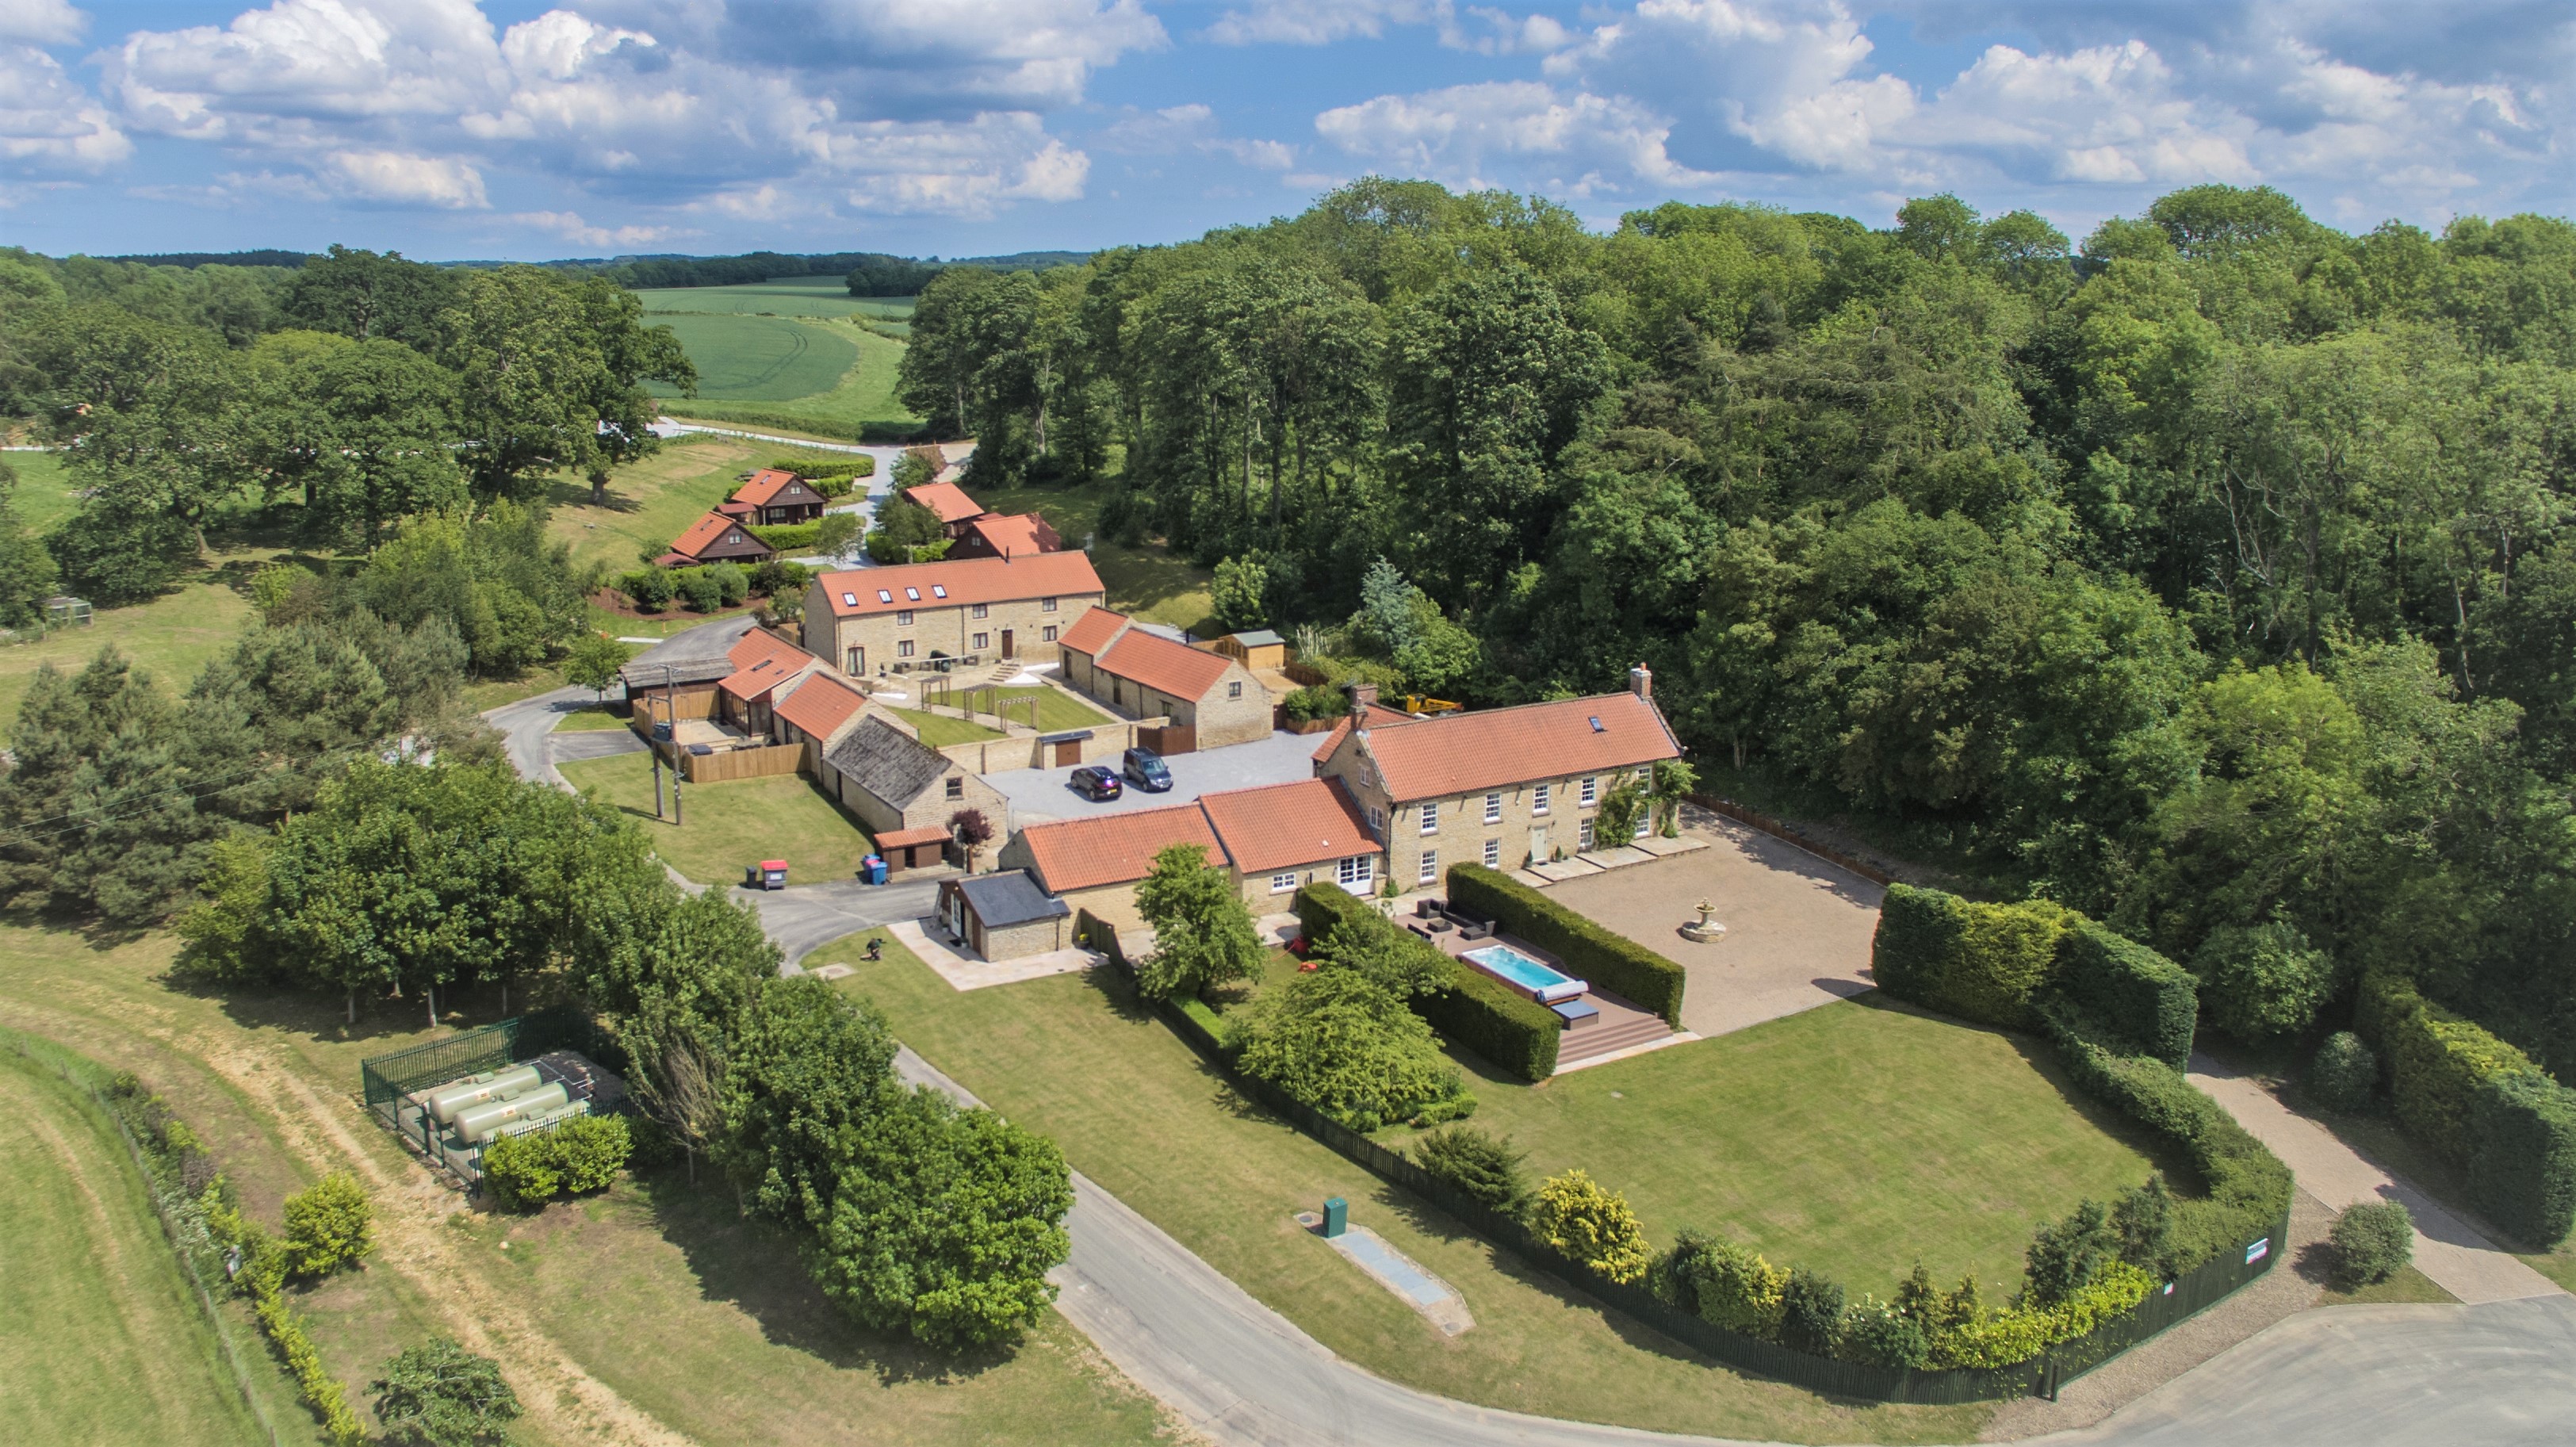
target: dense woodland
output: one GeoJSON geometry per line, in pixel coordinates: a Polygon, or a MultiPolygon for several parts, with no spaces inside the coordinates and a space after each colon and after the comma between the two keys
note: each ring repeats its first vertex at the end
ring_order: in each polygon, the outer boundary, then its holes
{"type": "Polygon", "coordinates": [[[1297,627],[1306,648],[1472,704],[1614,688],[1641,659],[1706,767],[1797,808],[1836,812],[2010,894],[2039,893],[2107,919],[2272,1008],[2237,1016],[2291,1035],[2338,1011],[2360,969],[2395,966],[2567,1072],[2576,1066],[2576,541],[2565,521],[2576,470],[2576,225],[2537,215],[2338,233],[2270,189],[2191,187],[2074,242],[2029,212],[1987,218],[1950,195],[1911,201],[1891,229],[1752,206],[1663,204],[1596,235],[1547,201],[1368,179],[1292,218],[1037,274],[949,270],[921,296],[901,395],[941,431],[978,436],[977,478],[1104,488],[1103,527],[1132,540],[1153,534],[1217,573],[1222,622],[1297,627]]]}

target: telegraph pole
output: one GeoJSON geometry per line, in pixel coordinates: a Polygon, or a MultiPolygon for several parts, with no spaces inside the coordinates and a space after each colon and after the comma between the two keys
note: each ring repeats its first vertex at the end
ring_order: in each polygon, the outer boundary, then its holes
{"type": "Polygon", "coordinates": [[[682,769],[679,760],[679,746],[677,737],[676,688],[671,665],[665,664],[666,696],[669,705],[673,748],[671,791],[673,822],[675,826],[684,825],[685,819],[682,801],[682,769]]]}

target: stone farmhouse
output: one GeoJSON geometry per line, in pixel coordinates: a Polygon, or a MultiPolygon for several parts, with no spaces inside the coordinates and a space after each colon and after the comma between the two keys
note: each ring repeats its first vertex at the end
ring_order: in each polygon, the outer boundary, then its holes
{"type": "Polygon", "coordinates": [[[1190,647],[1142,629],[1127,616],[1097,607],[1077,620],[1061,639],[1063,678],[1068,685],[1131,717],[1168,716],[1165,752],[1179,753],[1248,742],[1269,736],[1272,724],[1270,695],[1241,661],[1224,654],[1190,647]],[[1190,731],[1175,740],[1173,729],[1190,731]]]}
{"type": "Polygon", "coordinates": [[[802,617],[804,647],[856,678],[1005,661],[1045,663],[1056,660],[1062,635],[1104,598],[1104,589],[1086,554],[1073,550],[1013,558],[980,558],[823,573],[809,584],[802,617]]]}
{"type": "Polygon", "coordinates": [[[1150,872],[1155,854],[1173,844],[1198,844],[1211,864],[1227,869],[1255,915],[1285,912],[1295,891],[1305,883],[1328,880],[1367,895],[1378,877],[1381,847],[1348,792],[1336,780],[1310,779],[1285,784],[1210,793],[1189,804],[1033,824],[1014,835],[997,860],[1001,869],[1024,869],[1048,893],[1125,933],[1145,928],[1135,902],[1135,885],[1150,872]]]}
{"type": "Polygon", "coordinates": [[[1450,863],[1469,862],[1509,871],[1596,847],[1592,816],[1602,794],[1655,762],[1680,757],[1681,747],[1651,696],[1651,673],[1642,666],[1632,671],[1629,692],[1419,718],[1370,709],[1336,726],[1314,753],[1317,775],[1340,781],[1365,812],[1371,833],[1385,842],[1391,872],[1404,888],[1434,883],[1450,863]]]}

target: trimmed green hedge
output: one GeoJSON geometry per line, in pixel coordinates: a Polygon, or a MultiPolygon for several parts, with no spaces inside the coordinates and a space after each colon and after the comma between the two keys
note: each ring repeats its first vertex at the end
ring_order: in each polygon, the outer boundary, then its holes
{"type": "Polygon", "coordinates": [[[2556,1082],[2517,1047],[2426,999],[2402,978],[2380,972],[2363,978],[2355,1021],[2389,1063],[2392,1099],[2401,1122],[2417,1141],[2466,1169],[2472,1202],[2496,1223],[2531,1244],[2552,1248],[2576,1227],[2576,1092],[2556,1082]]]}
{"type": "Polygon", "coordinates": [[[2472,1201],[2496,1223],[2530,1244],[2552,1250],[2576,1228],[2576,1092],[2538,1075],[2490,1080],[2481,1091],[2476,1113],[2475,1154],[2469,1171],[2472,1201]]]}
{"type": "Polygon", "coordinates": [[[2094,1019],[2121,1035],[2137,1051],[2178,1069],[2186,1068],[2192,1047],[2197,1015],[2196,978],[2168,958],[2097,923],[2087,921],[2064,933],[2056,951],[2056,986],[2094,1019]]]}
{"type": "Polygon", "coordinates": [[[1450,866],[1446,877],[1450,905],[1464,913],[1494,920],[1500,928],[1560,957],[1570,972],[1655,1014],[1678,1030],[1686,980],[1682,967],[1652,950],[1611,931],[1497,871],[1464,863],[1450,866]]]}
{"type": "Polygon", "coordinates": [[[2123,1056],[2100,1041],[2115,1038],[2063,999],[2044,1002],[2038,1011],[2072,1079],[2083,1089],[2176,1145],[2203,1180],[2205,1197],[2176,1200],[2169,1243],[2177,1273],[2185,1272],[2266,1233],[2289,1211],[2293,1182],[2291,1170],[2220,1105],[2165,1062],[2148,1056],[2123,1056]]]}
{"type": "MultiPolygon", "coordinates": [[[[1449,989],[1411,1000],[1411,1007],[1449,1043],[1474,1052],[1499,1069],[1534,1083],[1552,1076],[1558,1059],[1563,1022],[1553,1011],[1482,974],[1452,963],[1449,989]]],[[[1342,918],[1374,913],[1373,906],[1331,883],[1310,883],[1299,889],[1292,904],[1307,942],[1321,940],[1342,918]]],[[[1416,940],[1420,949],[1438,955],[1437,947],[1416,940]]]]}
{"type": "Polygon", "coordinates": [[[1556,1071],[1564,1022],[1552,1010],[1473,969],[1459,968],[1448,991],[1415,999],[1412,1007],[1449,1042],[1472,1051],[1500,1069],[1532,1083],[1548,1079],[1556,1071]]]}
{"type": "Polygon", "coordinates": [[[813,546],[819,535],[819,522],[774,525],[746,525],[745,530],[773,548],[782,551],[813,546]]]}
{"type": "Polygon", "coordinates": [[[2055,977],[2060,938],[2083,917],[2048,901],[2002,904],[1975,902],[1939,891],[1895,884],[1887,888],[1873,945],[1873,972],[1877,985],[1889,994],[1957,1017],[2006,1028],[2037,1028],[2036,1002],[2055,977]]]}
{"type": "Polygon", "coordinates": [[[2400,1121],[2419,1141],[2459,1165],[2469,1165],[2475,1149],[2474,1125],[2481,1086],[2490,1079],[2542,1075],[2539,1067],[2514,1046],[2472,1023],[2424,999],[2406,979],[2378,972],[2361,981],[2355,1019],[2364,1037],[2377,1045],[2390,1070],[2393,1102],[2400,1121]]]}

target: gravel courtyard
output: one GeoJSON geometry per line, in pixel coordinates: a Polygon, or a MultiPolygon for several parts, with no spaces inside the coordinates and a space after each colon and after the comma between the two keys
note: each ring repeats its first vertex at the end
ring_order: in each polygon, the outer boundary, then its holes
{"type": "Polygon", "coordinates": [[[1867,969],[1883,888],[1800,849],[1722,817],[1694,809],[1685,814],[1685,833],[1708,841],[1712,847],[1557,884],[1547,891],[1551,897],[1683,965],[1689,973],[1681,1024],[1702,1037],[1722,1034],[1852,996],[1872,988],[1867,969]],[[1677,930],[1703,898],[1716,905],[1711,917],[1729,927],[1723,941],[1703,944],[1683,939],[1677,930]]]}

